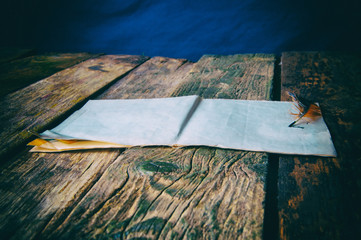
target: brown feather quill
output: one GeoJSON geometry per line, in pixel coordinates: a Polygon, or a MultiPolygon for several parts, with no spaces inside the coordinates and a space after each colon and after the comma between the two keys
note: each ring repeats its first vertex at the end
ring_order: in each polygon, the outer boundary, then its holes
{"type": "Polygon", "coordinates": [[[298,123],[302,120],[306,121],[308,123],[316,120],[322,116],[320,108],[316,103],[313,103],[301,98],[298,98],[294,93],[290,92],[288,92],[289,96],[291,97],[294,104],[297,110],[297,113],[290,113],[298,118],[296,120],[291,123],[288,127],[295,127],[297,123],[298,123]]]}

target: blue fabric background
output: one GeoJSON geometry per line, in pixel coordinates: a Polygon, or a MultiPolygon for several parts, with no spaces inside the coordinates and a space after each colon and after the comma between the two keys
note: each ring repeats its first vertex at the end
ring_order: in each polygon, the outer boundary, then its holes
{"type": "Polygon", "coordinates": [[[44,51],[57,51],[68,52],[85,51],[97,53],[132,54],[185,58],[196,61],[204,54],[265,53],[278,53],[291,50],[338,50],[359,51],[361,43],[361,1],[307,0],[303,1],[267,0],[128,0],[3,0],[0,12],[2,35],[0,41],[1,46],[29,47],[44,51]]]}

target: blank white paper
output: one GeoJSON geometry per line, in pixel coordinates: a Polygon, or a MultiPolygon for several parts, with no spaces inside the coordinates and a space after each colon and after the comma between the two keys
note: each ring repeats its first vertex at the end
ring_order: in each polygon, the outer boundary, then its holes
{"type": "Polygon", "coordinates": [[[290,113],[293,107],[292,102],[216,99],[202,99],[196,96],[169,98],[120,100],[91,100],[83,107],[54,129],[44,132],[44,135],[57,134],[67,136],[63,139],[76,139],[100,141],[132,146],[178,145],[185,146],[207,146],[234,149],[289,154],[329,156],[336,156],[336,152],[328,129],[323,118],[311,123],[302,125],[303,128],[287,127],[295,119],[290,113]]]}

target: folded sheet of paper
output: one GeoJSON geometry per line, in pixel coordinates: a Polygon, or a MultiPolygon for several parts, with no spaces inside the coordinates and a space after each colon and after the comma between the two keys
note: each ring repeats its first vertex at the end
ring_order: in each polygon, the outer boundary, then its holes
{"type": "Polygon", "coordinates": [[[196,96],[169,98],[120,100],[91,100],[57,127],[41,134],[43,139],[38,139],[29,144],[36,146],[30,151],[43,152],[54,152],[81,149],[104,148],[114,148],[136,146],[208,146],[233,149],[268,152],[286,154],[314,155],[323,156],[336,156],[336,152],[332,142],[330,134],[323,118],[300,127],[287,127],[295,118],[290,113],[293,107],[293,102],[262,101],[219,99],[203,99],[196,96]]]}

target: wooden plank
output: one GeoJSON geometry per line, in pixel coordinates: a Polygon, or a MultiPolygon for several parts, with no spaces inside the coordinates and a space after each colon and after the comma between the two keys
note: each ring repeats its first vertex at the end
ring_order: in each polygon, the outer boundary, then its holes
{"type": "Polygon", "coordinates": [[[155,57],[140,66],[136,70],[120,81],[113,85],[104,93],[97,98],[104,99],[146,98],[165,97],[169,97],[179,84],[181,84],[188,79],[188,73],[193,65],[193,63],[183,59],[175,59],[163,57],[155,57]]]}
{"type": "Polygon", "coordinates": [[[0,93],[0,97],[15,91],[19,89],[27,86],[33,83],[49,76],[57,72],[93,57],[100,56],[98,55],[86,53],[55,53],[53,54],[48,54],[31,56],[14,60],[12,61],[0,64],[0,82],[1,86],[0,93]]]}
{"type": "Polygon", "coordinates": [[[0,160],[6,157],[1,158],[6,152],[11,151],[28,141],[31,135],[27,130],[40,131],[92,95],[146,60],[147,57],[123,55],[125,56],[109,55],[86,61],[75,66],[64,70],[36,83],[6,96],[0,100],[0,160]]]}
{"type": "Polygon", "coordinates": [[[72,204],[76,205],[82,198],[84,193],[90,190],[102,175],[105,170],[117,157],[121,151],[115,150],[113,151],[93,151],[85,156],[81,153],[44,154],[30,153],[23,151],[12,161],[10,166],[1,170],[0,183],[0,232],[2,239],[40,239],[41,231],[47,224],[53,216],[63,216],[70,212],[72,208],[72,204]],[[102,158],[110,159],[110,161],[101,161],[102,158]]]}
{"type": "MultiPolygon", "coordinates": [[[[0,207],[0,233],[13,238],[55,238],[59,239],[78,238],[88,239],[93,238],[179,238],[251,238],[260,239],[262,235],[264,190],[264,184],[268,159],[266,154],[201,147],[197,148],[192,147],[179,149],[156,147],[127,149],[122,153],[116,150],[57,154],[54,161],[54,154],[27,154],[19,158],[1,174],[0,180],[13,178],[10,182],[16,187],[8,188],[8,184],[0,188],[4,207],[0,207]],[[25,178],[37,184],[26,189],[15,186],[25,178]],[[28,198],[36,199],[32,202],[26,202],[28,198]],[[91,182],[89,175],[96,175],[91,182]],[[20,228],[17,233],[10,230],[20,228]],[[52,184],[56,183],[56,190],[52,184]]],[[[166,97],[180,95],[198,94],[208,97],[206,89],[192,86],[202,86],[213,87],[212,95],[217,96],[217,91],[231,92],[228,96],[246,99],[249,95],[259,99],[268,99],[273,73],[274,55],[236,55],[234,56],[205,56],[196,65],[186,61],[163,58],[154,58],[141,65],[101,96],[103,98],[166,97]],[[253,80],[255,86],[262,86],[258,96],[249,89],[241,88],[252,85],[253,80]],[[198,84],[192,85],[195,80],[198,84]]]]}
{"type": "Polygon", "coordinates": [[[237,99],[260,100],[270,99],[272,85],[275,57],[271,54],[246,54],[242,55],[233,55],[225,57],[214,55],[206,55],[200,59],[191,71],[189,80],[181,86],[179,86],[172,96],[197,95],[207,98],[222,98],[237,99]]]}
{"type": "MultiPolygon", "coordinates": [[[[0,177],[0,235],[8,239],[31,239],[48,238],[63,231],[63,223],[72,212],[84,210],[77,207],[84,197],[90,203],[89,211],[94,214],[99,206],[103,206],[116,192],[115,186],[125,180],[113,182],[110,186],[100,186],[104,192],[94,197],[86,198],[89,192],[104,174],[105,169],[117,159],[122,150],[112,150],[77,152],[56,154],[33,154],[23,150],[19,155],[14,157],[2,171],[0,177]]],[[[176,60],[165,58],[154,58],[144,63],[147,67],[141,66],[116,83],[115,87],[125,80],[128,86],[132,86],[129,80],[142,81],[142,77],[149,77],[150,81],[158,78],[157,87],[166,89],[176,81],[165,77],[175,71],[178,73],[173,75],[182,77],[189,69],[193,65],[185,60],[176,60]],[[158,68],[151,74],[147,74],[148,69],[158,68]],[[140,76],[135,79],[133,75],[140,76]]],[[[77,234],[81,235],[90,231],[86,228],[82,229],[83,223],[73,225],[80,229],[77,234]]],[[[125,172],[111,172],[117,180],[127,176],[125,172]]],[[[128,60],[136,62],[137,58],[128,56],[128,60]]],[[[133,88],[142,87],[142,84],[135,84],[133,88]]],[[[110,67],[106,65],[103,69],[107,71],[110,67]]],[[[116,56],[112,58],[122,58],[122,56],[116,56]]],[[[119,68],[119,64],[112,63],[119,68]]],[[[67,234],[59,236],[65,238],[67,234]]],[[[82,219],[77,218],[76,223],[82,219]]],[[[154,87],[152,91],[158,91],[154,87]]],[[[89,220],[85,218],[82,222],[89,220]]],[[[109,178],[108,174],[105,179],[109,178]]]]}
{"type": "Polygon", "coordinates": [[[14,60],[30,56],[36,54],[36,51],[33,49],[25,49],[9,47],[1,47],[0,50],[0,64],[2,64],[14,60]]]}
{"type": "Polygon", "coordinates": [[[282,54],[282,100],[289,100],[286,95],[286,91],[292,91],[307,99],[319,102],[334,142],[338,154],[337,158],[304,157],[296,156],[280,157],[279,176],[279,210],[281,239],[357,239],[361,236],[360,225],[360,211],[361,187],[360,183],[361,169],[361,131],[359,122],[361,118],[361,84],[360,80],[361,60],[361,54],[331,53],[307,52],[288,52],[282,54]]]}

